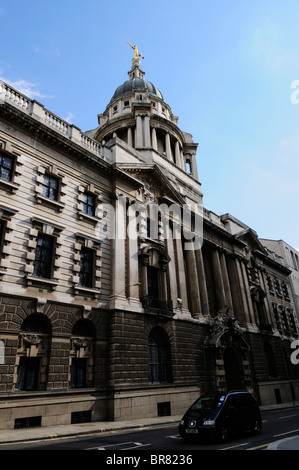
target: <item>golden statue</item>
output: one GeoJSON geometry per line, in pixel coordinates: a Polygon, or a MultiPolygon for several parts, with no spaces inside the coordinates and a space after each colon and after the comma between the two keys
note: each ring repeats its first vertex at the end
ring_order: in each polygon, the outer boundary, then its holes
{"type": "Polygon", "coordinates": [[[134,51],[134,60],[138,61],[140,56],[143,60],[144,59],[144,55],[143,57],[142,55],[138,50],[136,45],[133,46],[129,41],[127,41],[130,46],[131,46],[134,51]]]}

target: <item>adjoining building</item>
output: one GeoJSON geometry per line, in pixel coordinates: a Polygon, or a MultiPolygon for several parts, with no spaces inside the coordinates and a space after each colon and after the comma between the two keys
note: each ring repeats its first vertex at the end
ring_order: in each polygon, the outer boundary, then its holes
{"type": "Polygon", "coordinates": [[[83,132],[3,82],[0,82],[0,224],[1,248],[0,271],[0,339],[4,357],[0,364],[0,428],[63,424],[88,421],[115,420],[182,414],[199,393],[212,389],[246,388],[256,395],[261,404],[286,403],[299,398],[299,370],[290,362],[291,342],[299,337],[290,277],[291,272],[281,257],[269,251],[259,239],[255,231],[229,214],[219,216],[203,207],[203,195],[197,172],[196,155],[197,145],[190,134],[178,128],[178,120],[158,89],[145,79],[138,57],[134,57],[128,79],[117,88],[94,130],[83,132]]]}
{"type": "Polygon", "coordinates": [[[283,261],[287,267],[291,271],[290,280],[290,285],[294,302],[295,308],[297,315],[297,320],[299,320],[299,255],[298,251],[283,240],[278,240],[260,239],[261,243],[270,251],[271,251],[283,259],[283,261]]]}

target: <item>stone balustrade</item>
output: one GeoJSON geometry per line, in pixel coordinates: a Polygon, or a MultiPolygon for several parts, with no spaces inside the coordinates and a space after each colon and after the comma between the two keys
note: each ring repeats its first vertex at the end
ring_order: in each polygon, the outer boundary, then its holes
{"type": "Polygon", "coordinates": [[[29,109],[31,100],[21,93],[2,81],[0,81],[0,98],[1,100],[9,102],[25,111],[29,109]]]}
{"type": "Polygon", "coordinates": [[[104,157],[106,153],[100,144],[85,134],[77,127],[60,118],[48,110],[41,104],[35,100],[32,100],[21,93],[6,83],[0,80],[0,103],[5,102],[12,105],[41,122],[42,123],[56,132],[68,138],[75,143],[83,147],[93,154],[102,159],[108,159],[104,157]]]}

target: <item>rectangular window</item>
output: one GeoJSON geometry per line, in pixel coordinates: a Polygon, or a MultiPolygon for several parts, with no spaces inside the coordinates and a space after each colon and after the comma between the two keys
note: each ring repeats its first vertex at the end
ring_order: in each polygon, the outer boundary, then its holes
{"type": "Polygon", "coordinates": [[[88,248],[82,247],[81,251],[80,264],[79,281],[79,285],[83,287],[93,287],[93,282],[94,260],[94,250],[88,248]]]}
{"type": "Polygon", "coordinates": [[[11,181],[12,179],[13,169],[14,165],[14,161],[13,157],[0,153],[0,178],[5,180],[7,181],[11,181]]]}
{"type": "Polygon", "coordinates": [[[157,415],[160,416],[171,416],[171,409],[170,402],[159,402],[161,403],[157,403],[157,415]]]}
{"type": "Polygon", "coordinates": [[[42,186],[42,196],[56,201],[58,200],[59,188],[59,179],[51,175],[47,174],[44,175],[44,180],[42,186]]]}
{"type": "Polygon", "coordinates": [[[93,216],[95,216],[95,197],[93,194],[85,192],[83,196],[83,212],[88,215],[93,216]]]}
{"type": "Polygon", "coordinates": [[[45,235],[39,235],[37,238],[37,242],[35,255],[33,276],[50,279],[52,274],[52,264],[53,256],[54,240],[52,237],[45,235]]]}
{"type": "Polygon", "coordinates": [[[73,358],[72,361],[71,370],[71,374],[70,387],[73,388],[82,388],[86,386],[86,381],[87,359],[83,358],[73,358]]]}
{"type": "Polygon", "coordinates": [[[34,417],[17,418],[15,419],[15,423],[14,428],[17,429],[26,428],[37,427],[41,426],[41,421],[42,417],[40,416],[32,416],[34,417]]]}
{"type": "Polygon", "coordinates": [[[158,277],[158,269],[154,267],[148,266],[147,270],[148,284],[148,296],[155,299],[159,299],[158,277]]]}
{"type": "Polygon", "coordinates": [[[37,390],[38,381],[39,367],[39,357],[21,357],[20,362],[18,368],[18,375],[16,387],[17,390],[25,390],[30,391],[37,390]]]}
{"type": "Polygon", "coordinates": [[[71,414],[71,424],[88,423],[92,421],[91,414],[91,410],[83,410],[85,411],[73,412],[71,414]]]}

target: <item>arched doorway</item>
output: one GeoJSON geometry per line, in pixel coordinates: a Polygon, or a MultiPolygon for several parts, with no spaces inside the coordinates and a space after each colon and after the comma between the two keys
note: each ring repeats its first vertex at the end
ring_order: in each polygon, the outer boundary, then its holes
{"type": "Polygon", "coordinates": [[[250,347],[245,338],[243,332],[239,326],[234,316],[229,315],[226,308],[224,311],[220,311],[215,318],[214,316],[210,334],[206,341],[207,353],[207,357],[210,357],[210,368],[216,370],[211,380],[217,390],[226,391],[243,388],[252,391],[252,379],[249,354],[250,347]],[[208,355],[208,350],[211,353],[208,355]]]}
{"type": "Polygon", "coordinates": [[[225,374],[226,376],[226,380],[227,390],[239,389],[244,387],[244,375],[242,369],[241,371],[241,366],[237,352],[233,347],[227,347],[224,352],[223,357],[225,374]]]}

